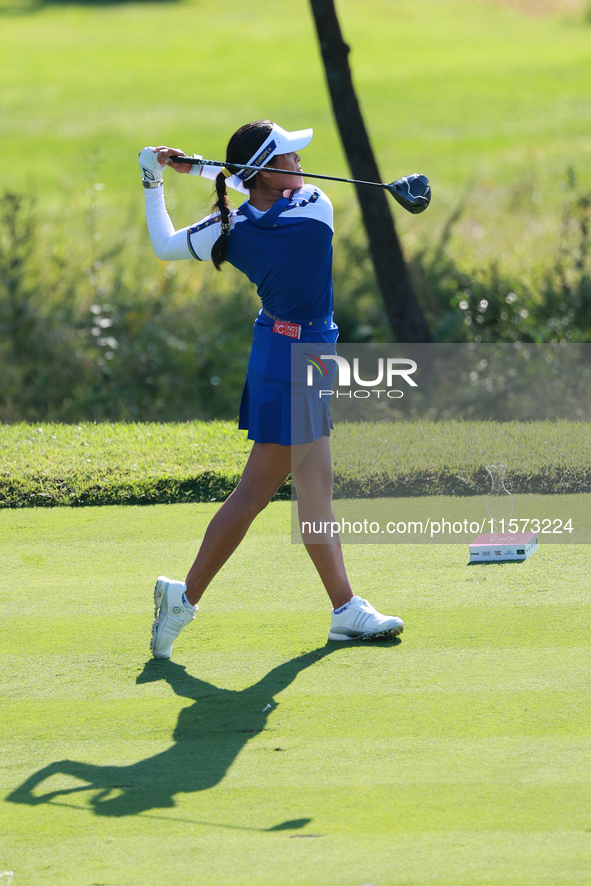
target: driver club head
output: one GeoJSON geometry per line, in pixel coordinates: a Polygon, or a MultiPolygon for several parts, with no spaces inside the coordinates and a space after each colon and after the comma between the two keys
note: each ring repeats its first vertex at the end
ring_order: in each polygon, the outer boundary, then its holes
{"type": "Polygon", "coordinates": [[[431,189],[427,177],[422,174],[413,174],[401,178],[391,183],[383,186],[389,191],[399,204],[413,214],[418,214],[424,211],[429,205],[431,198],[431,189]]]}

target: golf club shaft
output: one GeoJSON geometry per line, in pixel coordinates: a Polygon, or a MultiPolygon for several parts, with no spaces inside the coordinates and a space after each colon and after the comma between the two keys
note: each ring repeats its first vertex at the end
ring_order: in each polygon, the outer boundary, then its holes
{"type": "MultiPolygon", "coordinates": [[[[381,187],[388,187],[387,184],[375,182],[336,177],[327,175],[317,174],[313,174],[302,171],[285,170],[270,166],[261,167],[252,165],[246,165],[240,164],[239,168],[257,171],[263,170],[278,173],[304,177],[348,183],[367,185],[381,187]]],[[[187,157],[173,156],[169,158],[172,162],[179,163],[187,163],[193,165],[206,165],[220,167],[227,167],[226,161],[214,161],[187,157]]]]}

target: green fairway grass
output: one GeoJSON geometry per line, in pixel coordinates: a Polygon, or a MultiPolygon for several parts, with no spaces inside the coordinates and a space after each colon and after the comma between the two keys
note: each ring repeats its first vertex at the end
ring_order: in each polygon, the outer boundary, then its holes
{"type": "MultiPolygon", "coordinates": [[[[0,62],[0,110],[3,121],[3,159],[11,174],[4,185],[35,192],[41,204],[69,226],[79,249],[86,233],[74,214],[88,208],[88,185],[105,187],[97,196],[103,236],[122,236],[125,224],[137,224],[143,200],[138,181],[137,152],[145,144],[165,143],[218,160],[232,131],[247,120],[268,116],[291,128],[314,126],[316,137],[305,153],[304,168],[341,176],[348,172],[331,113],[308,0],[253,0],[246,9],[239,1],[191,0],[175,3],[31,4],[2,0],[3,53],[0,62]]],[[[385,181],[416,170],[427,172],[434,186],[432,208],[418,220],[396,210],[399,227],[409,248],[429,241],[461,200],[466,213],[451,243],[455,252],[473,265],[498,255],[515,270],[531,267],[554,253],[567,166],[575,166],[585,188],[590,185],[591,29],[581,2],[567,14],[533,17],[502,4],[468,0],[340,0],[338,8],[344,35],[352,47],[351,62],[359,95],[385,181]]],[[[178,225],[190,223],[207,210],[211,188],[200,182],[183,180],[168,173],[167,195],[178,225]]],[[[354,193],[345,186],[327,183],[326,189],[340,206],[354,203],[354,193]]]]}
{"type": "Polygon", "coordinates": [[[2,698],[0,712],[1,755],[0,870],[14,870],[13,886],[219,886],[359,886],[368,882],[381,886],[570,886],[589,883],[590,713],[588,688],[589,546],[544,546],[525,563],[468,567],[465,546],[349,547],[345,553],[354,587],[381,609],[405,618],[402,640],[368,645],[326,644],[330,607],[304,548],[289,544],[289,504],[271,503],[204,597],[196,620],[175,643],[172,663],[148,660],[152,587],[158,573],[183,577],[216,504],[4,511],[0,514],[2,698]]]}

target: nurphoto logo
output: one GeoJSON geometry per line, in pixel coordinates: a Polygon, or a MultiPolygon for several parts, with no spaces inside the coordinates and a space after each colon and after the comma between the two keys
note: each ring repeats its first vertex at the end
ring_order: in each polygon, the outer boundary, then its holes
{"type": "MultiPolygon", "coordinates": [[[[379,398],[382,393],[392,399],[398,399],[404,396],[404,392],[393,387],[394,383],[401,379],[412,387],[417,387],[417,383],[410,376],[417,371],[417,363],[413,360],[405,358],[393,358],[389,357],[377,359],[377,376],[372,379],[364,379],[360,377],[359,358],[353,358],[353,382],[361,387],[346,392],[332,389],[318,391],[318,397],[331,396],[336,393],[336,397],[343,396],[361,399],[368,398],[374,393],[379,398]],[[382,384],[386,385],[382,388],[378,388],[382,384]]],[[[314,386],[314,367],[318,370],[323,378],[328,376],[328,369],[323,361],[332,360],[337,364],[338,374],[338,387],[351,388],[351,366],[349,360],[342,356],[332,354],[322,355],[318,358],[307,354],[308,359],[307,376],[307,386],[314,386]]]]}

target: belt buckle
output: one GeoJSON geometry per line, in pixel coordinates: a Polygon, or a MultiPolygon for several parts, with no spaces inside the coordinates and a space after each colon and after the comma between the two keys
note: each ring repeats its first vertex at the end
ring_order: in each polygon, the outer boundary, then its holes
{"type": "Polygon", "coordinates": [[[275,320],[272,330],[275,333],[299,340],[301,333],[301,325],[299,324],[289,323],[285,321],[275,320]]]}

